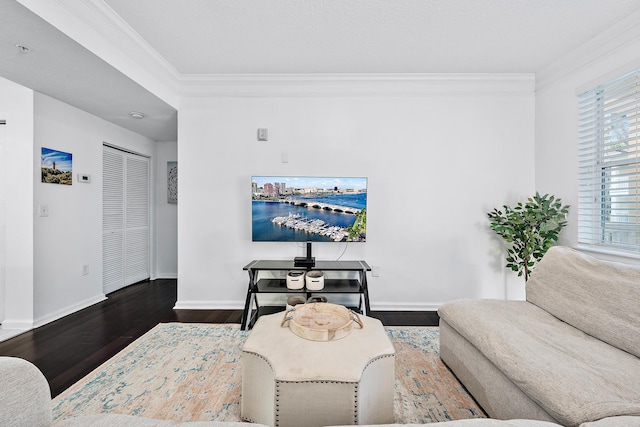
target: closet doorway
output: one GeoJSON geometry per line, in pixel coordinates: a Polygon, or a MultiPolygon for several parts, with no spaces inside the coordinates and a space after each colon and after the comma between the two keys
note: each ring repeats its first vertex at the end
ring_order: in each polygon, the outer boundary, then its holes
{"type": "Polygon", "coordinates": [[[150,162],[148,157],[127,151],[105,144],[103,150],[103,292],[107,294],[129,285],[150,278],[150,273],[150,170],[150,162]]]}

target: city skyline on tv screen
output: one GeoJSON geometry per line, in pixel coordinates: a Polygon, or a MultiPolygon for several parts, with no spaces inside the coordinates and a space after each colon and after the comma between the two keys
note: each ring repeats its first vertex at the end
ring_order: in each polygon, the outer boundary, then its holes
{"type": "Polygon", "coordinates": [[[321,177],[299,176],[252,176],[251,182],[252,190],[252,241],[293,241],[362,242],[366,241],[367,177],[337,177],[325,176],[321,177]]]}

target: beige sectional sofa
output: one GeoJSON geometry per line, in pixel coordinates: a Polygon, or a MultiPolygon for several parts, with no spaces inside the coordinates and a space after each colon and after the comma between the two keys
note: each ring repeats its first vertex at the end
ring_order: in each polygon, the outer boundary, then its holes
{"type": "Polygon", "coordinates": [[[538,265],[526,285],[526,301],[484,300],[458,300],[440,307],[440,354],[442,359],[490,416],[499,419],[523,418],[555,422],[569,427],[603,419],[602,425],[627,425],[640,424],[640,404],[640,268],[628,265],[602,261],[567,247],[552,247],[538,265]]]}

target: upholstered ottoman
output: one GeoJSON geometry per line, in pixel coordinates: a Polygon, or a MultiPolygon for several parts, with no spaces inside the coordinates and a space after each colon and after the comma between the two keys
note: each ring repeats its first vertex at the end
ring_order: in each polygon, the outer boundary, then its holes
{"type": "Polygon", "coordinates": [[[395,350],[380,321],[362,315],[363,329],[355,326],[349,335],[338,340],[323,342],[313,341],[298,337],[287,327],[281,327],[283,313],[260,316],[245,343],[242,355],[242,391],[241,414],[243,420],[279,427],[309,427],[342,424],[379,424],[394,422],[393,410],[395,369],[395,350]]]}

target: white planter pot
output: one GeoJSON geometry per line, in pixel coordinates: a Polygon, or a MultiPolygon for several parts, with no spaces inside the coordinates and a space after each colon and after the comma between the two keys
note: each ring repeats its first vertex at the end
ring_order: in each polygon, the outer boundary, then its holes
{"type": "Polygon", "coordinates": [[[304,288],[305,282],[305,272],[298,270],[292,270],[287,273],[286,280],[286,284],[288,289],[295,290],[299,290],[304,288]]]}
{"type": "Polygon", "coordinates": [[[324,287],[324,282],[325,278],[323,272],[318,270],[311,270],[306,275],[306,286],[307,290],[312,291],[322,290],[324,287]]]}

